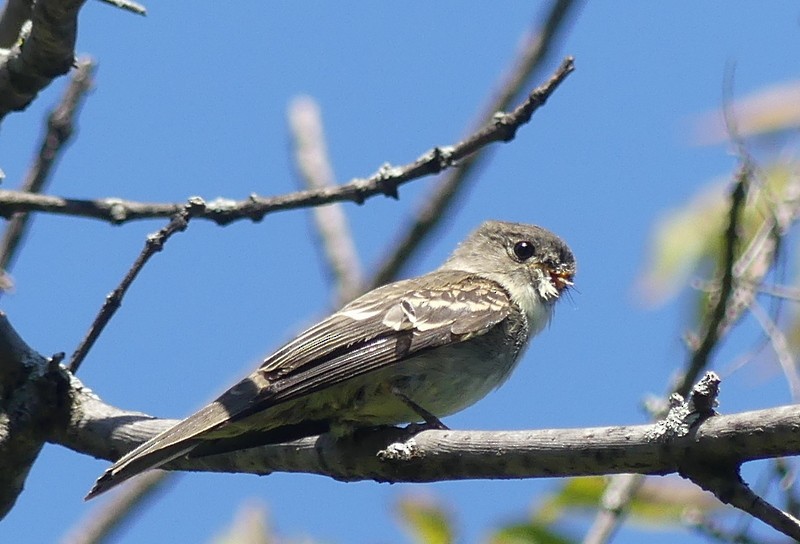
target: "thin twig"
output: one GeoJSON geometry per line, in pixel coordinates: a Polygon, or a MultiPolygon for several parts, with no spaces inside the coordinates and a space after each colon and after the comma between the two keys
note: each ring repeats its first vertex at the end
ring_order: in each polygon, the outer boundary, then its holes
{"type": "Polygon", "coordinates": [[[773,284],[762,284],[757,287],[758,292],[774,297],[779,298],[793,302],[800,302],[800,288],[790,286],[773,284]]]}
{"type": "MultiPolygon", "coordinates": [[[[450,171],[424,200],[413,218],[390,246],[390,251],[381,261],[372,279],[370,289],[393,280],[412,254],[417,251],[420,245],[447,216],[454,198],[463,191],[477,169],[488,157],[488,152],[474,154],[459,164],[459,168],[450,171]]],[[[552,6],[541,28],[530,32],[524,39],[519,53],[512,63],[512,67],[501,80],[497,90],[471,126],[480,126],[496,118],[497,113],[506,110],[524,87],[535,71],[543,65],[550,52],[558,34],[566,25],[569,13],[582,2],[571,0],[557,0],[552,6]]]]}
{"type": "Polygon", "coordinates": [[[707,366],[710,355],[717,346],[720,335],[720,327],[725,321],[729,301],[734,290],[734,282],[733,269],[735,263],[738,238],[739,223],[752,173],[752,164],[744,161],[740,166],[737,173],[730,199],[730,203],[728,224],[724,235],[723,252],[720,267],[723,273],[720,283],[720,287],[716,302],[707,317],[702,339],[692,354],[683,375],[674,388],[674,392],[684,396],[688,393],[699,375],[707,366]]]}
{"type": "Polygon", "coordinates": [[[146,7],[138,3],[131,0],[100,0],[100,1],[111,5],[117,8],[139,15],[143,16],[147,14],[146,7]]]}
{"type": "MultiPolygon", "coordinates": [[[[92,86],[95,65],[91,58],[83,58],[78,63],[60,103],[48,114],[47,128],[39,147],[39,151],[19,190],[28,193],[40,193],[46,188],[55,163],[75,130],[75,118],[85,97],[92,86]]],[[[18,248],[26,233],[31,219],[28,213],[19,213],[12,216],[7,225],[0,243],[0,274],[5,275],[12,265],[18,248]]],[[[0,278],[0,289],[10,288],[10,278],[0,278]]]]}
{"type": "Polygon", "coordinates": [[[600,544],[609,542],[620,526],[619,522],[645,481],[645,476],[641,474],[620,474],[610,479],[600,499],[600,509],[591,526],[584,537],[583,544],[600,544]]]}
{"type": "Polygon", "coordinates": [[[800,500],[795,492],[796,490],[796,481],[797,471],[795,466],[790,462],[783,458],[774,459],[773,466],[775,472],[780,478],[779,486],[784,495],[785,509],[796,518],[800,512],[800,500]]]}
{"type": "Polygon", "coordinates": [[[759,323],[770,342],[772,348],[779,362],[789,386],[792,398],[796,403],[800,398],[800,378],[797,371],[796,362],[788,343],[786,336],[762,306],[755,300],[750,303],[749,308],[751,313],[759,323]]]}
{"type": "MultiPolygon", "coordinates": [[[[747,513],[784,534],[800,541],[800,521],[772,505],[753,492],[740,478],[738,474],[738,468],[716,474],[709,470],[709,465],[704,465],[697,474],[682,474],[704,489],[711,492],[722,501],[733,506],[747,513]]],[[[717,465],[713,470],[719,470],[717,465]]]]}
{"type": "Polygon", "coordinates": [[[144,505],[145,501],[152,498],[154,494],[179,475],[179,473],[153,470],[127,483],[118,490],[110,499],[94,509],[70,531],[62,541],[62,544],[95,544],[103,542],[116,530],[123,521],[127,520],[144,505]]]}
{"type": "Polygon", "coordinates": [[[125,294],[144,266],[154,254],[162,250],[164,245],[171,236],[186,229],[190,220],[198,214],[202,213],[206,205],[199,197],[192,197],[181,211],[164,228],[149,236],[142,251],[119,285],[108,295],[102,307],[83,340],[73,354],[68,368],[73,374],[77,372],[82,362],[120,305],[125,294]]]}
{"type": "Polygon", "coordinates": [[[701,512],[693,511],[683,515],[683,521],[688,527],[692,528],[703,536],[716,542],[727,544],[763,544],[762,540],[756,540],[744,534],[735,533],[731,533],[717,526],[712,520],[705,516],[701,512]]]}
{"type": "MultiPolygon", "coordinates": [[[[206,203],[204,210],[194,217],[210,220],[222,226],[244,218],[259,222],[267,213],[347,201],[362,204],[366,199],[381,194],[394,198],[398,198],[398,187],[413,180],[450,168],[479,149],[494,142],[507,142],[513,139],[518,128],[530,121],[533,112],[538,109],[574,69],[573,57],[567,57],[546,84],[538,88],[510,113],[499,117],[454,146],[433,148],[415,161],[401,167],[383,166],[369,178],[360,178],[335,187],[299,192],[273,197],[252,196],[242,201],[219,199],[206,203]]],[[[0,195],[0,216],[7,217],[14,213],[36,211],[98,219],[118,224],[137,219],[170,217],[182,209],[182,205],[173,203],[143,203],[111,198],[96,200],[79,200],[1,190],[0,195]]]]}
{"type": "MultiPolygon", "coordinates": [[[[360,293],[362,282],[362,275],[358,256],[344,210],[340,203],[327,206],[313,208],[312,212],[325,257],[330,271],[335,280],[338,305],[345,304],[360,293]]],[[[319,105],[311,97],[298,97],[289,106],[288,116],[295,149],[295,161],[302,178],[309,189],[318,189],[335,186],[334,174],[328,158],[319,105]]]]}
{"type": "MultiPolygon", "coordinates": [[[[687,363],[686,370],[672,391],[685,397],[702,370],[706,367],[708,360],[719,339],[727,313],[729,301],[734,290],[733,267],[734,269],[741,207],[743,207],[752,170],[751,163],[744,161],[739,168],[731,195],[728,225],[725,232],[723,254],[721,264],[723,274],[715,305],[708,315],[702,339],[697,345],[687,363]]],[[[640,475],[620,475],[612,478],[606,491],[601,499],[601,507],[583,540],[583,544],[603,544],[609,541],[617,529],[626,512],[631,499],[642,485],[644,477],[640,475]],[[615,496],[628,499],[623,501],[609,501],[615,508],[605,508],[606,494],[613,487],[615,496]]]]}

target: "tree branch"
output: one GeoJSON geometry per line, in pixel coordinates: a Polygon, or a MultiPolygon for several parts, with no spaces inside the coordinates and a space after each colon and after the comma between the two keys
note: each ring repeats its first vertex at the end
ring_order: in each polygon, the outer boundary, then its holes
{"type": "MultiPolygon", "coordinates": [[[[362,275],[358,256],[343,207],[339,204],[333,204],[329,206],[313,208],[312,213],[328,268],[335,281],[337,306],[342,305],[356,297],[362,290],[362,275]]],[[[299,172],[307,187],[311,189],[335,186],[334,174],[328,158],[319,105],[311,97],[298,97],[291,102],[288,113],[289,123],[293,139],[295,160],[299,172]]]]}
{"type": "Polygon", "coordinates": [[[118,286],[107,296],[103,305],[84,338],[74,352],[70,360],[69,367],[70,372],[76,373],[81,364],[106,326],[121,304],[122,300],[135,279],[152,256],[161,251],[165,243],[176,233],[184,231],[188,226],[189,221],[205,210],[205,203],[197,197],[192,197],[180,212],[176,213],[170,222],[156,233],[148,236],[143,249],[118,286]]]}
{"type": "MultiPolygon", "coordinates": [[[[459,168],[450,171],[426,197],[409,224],[403,227],[401,233],[393,243],[389,245],[391,249],[379,264],[368,288],[377,287],[394,279],[402,267],[446,216],[456,196],[461,193],[472,179],[479,166],[488,159],[488,152],[474,154],[459,164],[459,168]]],[[[490,100],[472,123],[470,127],[480,127],[510,106],[533,74],[547,59],[558,34],[566,25],[569,13],[582,3],[574,0],[556,0],[552,5],[541,27],[531,31],[523,38],[519,53],[513,60],[507,74],[502,77],[497,89],[490,100]]]]}
{"type": "Polygon", "coordinates": [[[0,63],[0,119],[10,112],[25,109],[35,98],[40,91],[50,84],[53,79],[67,73],[73,65],[78,13],[86,0],[37,0],[33,5],[31,16],[32,25],[30,35],[18,46],[13,47],[4,62],[0,63]]]}
{"type": "MultiPolygon", "coordinates": [[[[751,162],[743,159],[738,172],[731,193],[728,224],[724,236],[721,285],[714,306],[707,316],[702,338],[697,344],[686,364],[686,369],[673,387],[673,391],[681,396],[686,395],[699,375],[707,365],[710,355],[716,347],[718,341],[736,319],[741,316],[745,306],[739,305],[731,312],[731,300],[735,298],[734,281],[735,254],[738,241],[738,232],[741,210],[743,206],[753,171],[751,162]]],[[[624,474],[611,479],[601,500],[601,507],[584,539],[582,544],[603,544],[609,541],[621,522],[631,501],[644,481],[642,474],[624,474]]],[[[765,262],[773,263],[774,253],[770,253],[765,262]]]]}
{"type": "Polygon", "coordinates": [[[53,359],[48,360],[29,348],[11,327],[5,315],[0,312],[0,460],[0,520],[10,511],[23,487],[26,478],[53,426],[57,424],[64,425],[65,421],[58,422],[58,417],[66,414],[65,410],[69,405],[59,405],[66,390],[64,376],[53,359]]]}
{"type": "MultiPolygon", "coordinates": [[[[412,436],[402,429],[388,428],[366,431],[351,439],[335,440],[326,435],[204,458],[175,460],[162,468],[180,470],[266,474],[277,471],[313,473],[344,481],[373,480],[384,482],[423,482],[470,479],[499,479],[578,476],[632,472],[661,475],[679,471],[689,450],[693,457],[724,457],[742,462],[800,453],[800,406],[793,405],[763,410],[709,418],[690,432],[665,435],[658,425],[514,431],[425,431],[412,436]]],[[[123,410],[106,404],[71,376],[69,423],[52,436],[50,440],[81,453],[112,461],[178,422],[123,410]]]]}
{"type": "MultiPolygon", "coordinates": [[[[499,115],[489,124],[453,146],[435,147],[416,160],[401,167],[385,165],[369,178],[358,178],[339,186],[299,192],[273,197],[251,196],[244,200],[217,199],[207,203],[204,212],[196,217],[213,221],[222,226],[244,218],[259,222],[267,213],[347,201],[361,204],[368,198],[381,194],[394,198],[398,198],[398,187],[405,183],[449,168],[480,148],[495,142],[507,142],[513,139],[517,130],[529,121],[534,111],[539,108],[574,69],[573,58],[567,57],[546,84],[533,91],[521,104],[510,113],[499,115]]],[[[0,194],[0,216],[7,217],[15,213],[36,211],[98,219],[115,224],[146,218],[171,217],[182,209],[183,203],[141,203],[112,198],[96,200],[79,200],[2,190],[0,194]]]]}
{"type": "MultiPolygon", "coordinates": [[[[75,116],[83,100],[93,83],[92,77],[96,66],[91,59],[86,58],[79,61],[68,86],[58,106],[48,114],[47,128],[40,144],[38,154],[19,190],[30,193],[40,193],[47,185],[56,160],[75,131],[75,116]]],[[[0,243],[0,272],[4,277],[10,268],[17,250],[27,231],[30,220],[29,214],[21,213],[12,216],[7,225],[0,243]]],[[[0,290],[11,286],[11,279],[0,277],[0,290]]]]}

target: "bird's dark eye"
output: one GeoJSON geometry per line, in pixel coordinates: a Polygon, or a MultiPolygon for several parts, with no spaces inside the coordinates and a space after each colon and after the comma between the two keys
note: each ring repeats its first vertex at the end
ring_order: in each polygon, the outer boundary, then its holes
{"type": "Polygon", "coordinates": [[[515,244],[513,248],[514,254],[520,261],[525,261],[529,259],[534,255],[535,251],[535,246],[531,242],[527,241],[520,241],[515,244]]]}

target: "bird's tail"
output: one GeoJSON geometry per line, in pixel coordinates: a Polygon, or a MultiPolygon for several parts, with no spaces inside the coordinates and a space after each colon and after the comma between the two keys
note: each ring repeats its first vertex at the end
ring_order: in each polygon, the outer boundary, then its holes
{"type": "Polygon", "coordinates": [[[154,441],[149,441],[136,448],[121,458],[103,473],[86,496],[85,501],[93,498],[100,494],[105,492],[136,475],[144,471],[158,467],[189,452],[197,446],[198,440],[184,440],[166,445],[153,444],[154,441]]]}

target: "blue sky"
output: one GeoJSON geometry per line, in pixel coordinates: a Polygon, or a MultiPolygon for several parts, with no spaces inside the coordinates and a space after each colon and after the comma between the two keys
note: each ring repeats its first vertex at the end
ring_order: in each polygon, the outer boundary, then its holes
{"type": "MultiPolygon", "coordinates": [[[[511,143],[495,146],[492,161],[406,276],[435,268],[465,234],[487,218],[545,225],[568,241],[578,259],[577,293],[559,307],[551,327],[538,337],[508,384],[478,404],[446,421],[454,429],[512,429],[630,424],[645,421],[640,402],[647,393],[660,393],[685,359],[681,340],[689,307],[685,297],[654,310],[638,302],[634,289],[654,222],[718,176],[727,176],[737,162],[725,146],[694,147],[691,118],[720,106],[726,63],[736,62],[735,92],[740,95],[799,76],[800,10],[795,2],[647,3],[594,2],[582,10],[551,65],[567,54],[575,55],[577,70],[511,143]]],[[[148,201],[181,201],[190,196],[242,198],[252,192],[273,196],[298,189],[286,125],[286,106],[297,94],[311,94],[321,105],[332,163],[339,182],[372,174],[382,163],[404,164],[434,146],[457,142],[506,65],[520,38],[545,3],[444,1],[435,3],[200,2],[150,5],[145,19],[93,2],[81,13],[78,52],[92,54],[100,64],[96,86],[80,117],[78,135],[58,167],[50,193],[73,197],[118,197],[148,201]]],[[[242,222],[223,228],[197,221],[152,259],[78,376],[109,403],[169,418],[188,415],[256,365],[261,357],[330,309],[329,281],[319,261],[307,211],[273,214],[258,224],[242,222]]],[[[283,537],[311,536],[329,542],[401,542],[391,509],[398,498],[418,494],[437,496],[455,512],[464,542],[476,540],[490,528],[524,516],[559,481],[467,482],[415,485],[343,484],[315,476],[278,474],[270,476],[186,474],[119,535],[117,542],[207,541],[227,525],[245,500],[264,502],[283,537]]],[[[102,303],[138,254],[147,235],[165,224],[159,220],[114,227],[92,220],[39,216],[15,269],[16,293],[2,298],[2,307],[25,340],[44,354],[74,349],[102,303]]],[[[53,542],[98,503],[83,504],[82,496],[108,464],[48,445],[33,469],[15,509],[0,526],[0,541],[53,542]]],[[[400,189],[400,201],[378,198],[345,208],[367,272],[433,182],[423,179],[400,189]]],[[[724,377],[720,410],[731,412],[789,403],[790,393],[769,357],[724,377]]],[[[33,156],[44,113],[60,96],[63,80],[44,93],[32,108],[5,119],[0,160],[9,188],[18,183],[33,156]]],[[[756,337],[745,328],[715,359],[722,370],[756,337]]],[[[671,542],[675,536],[626,527],[615,542],[640,542],[644,531],[651,542],[671,542]]],[[[586,523],[566,528],[581,535],[586,523]]],[[[686,532],[681,542],[703,541],[686,532]]]]}

